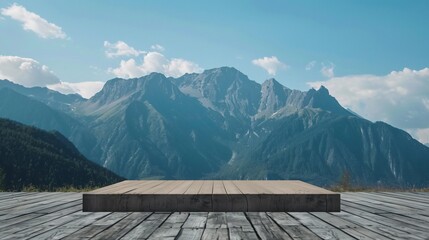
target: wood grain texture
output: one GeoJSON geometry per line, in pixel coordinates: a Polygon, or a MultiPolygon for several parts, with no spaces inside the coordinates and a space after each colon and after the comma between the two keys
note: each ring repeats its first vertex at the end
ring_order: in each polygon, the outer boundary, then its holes
{"type": "Polygon", "coordinates": [[[304,182],[291,180],[285,181],[225,181],[219,180],[169,181],[154,180],[150,181],[126,181],[83,194],[83,211],[101,212],[106,211],[115,211],[120,212],[129,211],[152,212],[156,211],[219,212],[262,212],[266,211],[275,212],[293,211],[298,212],[312,211],[327,212],[340,212],[340,195],[304,182]]]}
{"type": "MultiPolygon", "coordinates": [[[[141,239],[266,239],[413,239],[429,239],[429,201],[429,193],[342,193],[341,212],[211,212],[82,212],[82,193],[0,193],[0,210],[0,239],[141,239]]],[[[211,195],[213,191],[222,193],[220,182],[226,193],[237,194],[242,191],[232,182],[195,181],[177,190],[177,196],[185,195],[194,196],[196,192],[211,195]]],[[[166,193],[173,191],[181,183],[152,183],[151,194],[166,193]],[[167,184],[162,188],[156,188],[157,184],[167,184]]],[[[255,188],[267,195],[279,192],[294,191],[311,191],[307,188],[302,190],[296,187],[291,190],[279,185],[274,190],[266,189],[261,185],[255,188]]],[[[136,188],[132,187],[127,183],[124,188],[142,191],[142,185],[136,188]]],[[[116,186],[112,191],[120,191],[116,186]]],[[[249,188],[243,191],[253,191],[249,188]]]]}

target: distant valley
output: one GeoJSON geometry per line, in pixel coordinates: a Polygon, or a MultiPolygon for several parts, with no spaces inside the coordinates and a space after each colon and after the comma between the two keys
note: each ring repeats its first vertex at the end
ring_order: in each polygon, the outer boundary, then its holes
{"type": "Polygon", "coordinates": [[[127,179],[299,179],[323,186],[336,184],[344,173],[350,174],[352,184],[363,186],[399,186],[404,187],[429,186],[429,148],[412,138],[408,133],[382,122],[371,122],[342,107],[326,88],[314,89],[304,92],[287,88],[274,79],[265,80],[261,85],[234,68],[221,67],[198,74],[186,74],[178,78],[170,78],[156,72],[133,80],[116,78],[108,81],[100,92],[88,100],[76,95],[66,95],[44,88],[26,88],[5,80],[0,82],[0,116],[50,131],[56,130],[69,139],[85,157],[127,179]]]}

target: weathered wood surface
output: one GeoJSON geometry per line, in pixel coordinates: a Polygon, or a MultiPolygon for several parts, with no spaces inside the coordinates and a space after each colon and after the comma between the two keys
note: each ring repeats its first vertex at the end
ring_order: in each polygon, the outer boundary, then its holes
{"type": "Polygon", "coordinates": [[[100,212],[106,211],[123,212],[135,211],[140,212],[165,211],[216,212],[291,212],[306,212],[310,211],[327,212],[340,211],[340,195],[336,193],[299,181],[220,181],[206,180],[184,181],[166,181],[155,180],[151,181],[125,181],[83,194],[83,211],[100,212]]]}
{"type": "MultiPolygon", "coordinates": [[[[390,193],[386,192],[376,193],[342,193],[341,212],[294,212],[290,213],[284,212],[113,212],[82,212],[82,193],[10,193],[0,192],[0,239],[187,239],[342,239],[429,239],[429,193],[416,193],[402,192],[390,193]]],[[[189,187],[188,191],[197,191],[189,187]]]]}

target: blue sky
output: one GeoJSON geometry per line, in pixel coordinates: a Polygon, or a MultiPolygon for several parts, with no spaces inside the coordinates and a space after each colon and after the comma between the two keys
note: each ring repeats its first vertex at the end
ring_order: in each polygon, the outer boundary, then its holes
{"type": "Polygon", "coordinates": [[[27,86],[45,86],[61,81],[62,85],[51,88],[65,92],[74,91],[88,97],[106,81],[116,76],[132,77],[146,74],[151,71],[161,71],[168,75],[177,76],[185,72],[228,66],[235,67],[257,82],[273,77],[289,88],[304,90],[324,84],[341,104],[374,121],[382,120],[407,130],[422,142],[429,142],[429,52],[429,0],[404,1],[395,0],[315,1],[143,1],[38,1],[18,1],[0,0],[0,78],[6,78],[27,86]],[[126,54],[118,53],[117,43],[126,44],[126,54]],[[150,48],[158,43],[162,48],[150,48]],[[96,83],[79,84],[88,81],[96,83]]]}
{"type": "Polygon", "coordinates": [[[5,55],[13,55],[32,58],[48,66],[62,81],[73,82],[103,80],[113,78],[105,71],[110,67],[117,67],[119,60],[106,58],[103,45],[103,41],[115,42],[120,40],[137,49],[148,51],[153,44],[160,44],[165,48],[164,55],[168,57],[188,59],[205,69],[227,65],[236,67],[253,79],[259,82],[271,77],[266,71],[252,64],[251,60],[267,56],[274,56],[290,67],[277,71],[275,78],[291,88],[308,89],[306,82],[326,79],[320,72],[322,62],[326,65],[334,64],[334,71],[337,76],[356,74],[384,74],[407,67],[413,69],[420,69],[428,65],[429,57],[429,1],[387,1],[270,1],[145,1],[121,1],[120,4],[114,1],[0,1],[0,7],[4,8],[16,3],[39,15],[48,21],[61,27],[70,39],[44,39],[29,31],[24,31],[18,22],[5,17],[0,22],[0,54],[5,55]],[[304,69],[310,61],[317,61],[316,65],[310,72],[304,69]]]}

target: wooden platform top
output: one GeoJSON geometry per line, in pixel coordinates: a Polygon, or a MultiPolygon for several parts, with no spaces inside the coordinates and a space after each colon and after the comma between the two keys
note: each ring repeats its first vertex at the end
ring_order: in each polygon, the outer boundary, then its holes
{"type": "Polygon", "coordinates": [[[121,212],[127,212],[131,211],[140,212],[167,211],[179,212],[183,211],[198,212],[263,212],[267,211],[274,212],[299,212],[316,211],[321,212],[340,211],[340,195],[336,193],[299,181],[243,181],[221,180],[152,180],[144,181],[125,181],[90,192],[83,195],[83,211],[102,212],[108,211],[121,212]]]}
{"type": "Polygon", "coordinates": [[[293,180],[267,180],[263,181],[257,180],[247,180],[243,181],[235,180],[128,180],[86,193],[87,194],[137,194],[141,195],[150,194],[181,194],[185,195],[189,194],[196,195],[205,195],[203,194],[216,195],[265,194],[337,194],[327,190],[301,181],[293,180]]]}
{"type": "Polygon", "coordinates": [[[272,212],[247,213],[241,212],[198,212],[95,212],[82,212],[82,193],[0,192],[0,239],[4,240],[9,239],[177,239],[181,240],[218,239],[363,239],[429,239],[429,193],[398,192],[394,193],[389,192],[371,193],[360,192],[356,193],[341,193],[342,203],[341,212],[327,213],[302,212],[298,213],[272,212]]]}

